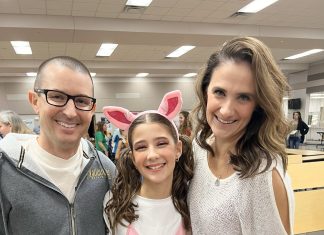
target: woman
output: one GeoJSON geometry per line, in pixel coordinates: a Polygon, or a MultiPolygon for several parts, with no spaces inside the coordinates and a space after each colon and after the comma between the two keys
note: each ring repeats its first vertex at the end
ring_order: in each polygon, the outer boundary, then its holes
{"type": "Polygon", "coordinates": [[[289,149],[290,148],[298,149],[300,144],[304,142],[305,135],[308,133],[309,128],[306,123],[302,120],[301,115],[302,114],[298,111],[294,112],[293,113],[293,120],[290,122],[291,128],[292,131],[290,132],[288,140],[289,145],[289,149]]]}
{"type": "Polygon", "coordinates": [[[13,133],[30,134],[34,134],[34,132],[30,129],[27,126],[18,114],[13,111],[9,110],[5,110],[7,111],[1,111],[0,114],[0,133],[4,138],[8,133],[12,132],[13,133]]]}
{"type": "Polygon", "coordinates": [[[189,119],[189,112],[187,111],[181,111],[179,114],[179,132],[181,135],[185,135],[189,137],[191,136],[191,123],[189,119]]]}
{"type": "Polygon", "coordinates": [[[259,40],[249,37],[240,37],[232,40],[224,44],[220,50],[210,56],[205,68],[200,75],[196,83],[196,91],[199,103],[194,110],[194,115],[197,120],[194,148],[195,164],[194,176],[190,184],[188,200],[192,224],[193,234],[284,234],[293,234],[293,193],[288,176],[286,172],[287,160],[285,149],[285,137],[288,132],[288,125],[283,113],[282,106],[283,95],[288,88],[286,79],[276,64],[268,48],[259,40]]]}
{"type": "Polygon", "coordinates": [[[105,133],[106,133],[107,128],[105,123],[100,121],[101,122],[97,122],[96,127],[95,139],[95,143],[96,149],[102,152],[107,156],[109,157],[109,146],[108,146],[105,133]]]}

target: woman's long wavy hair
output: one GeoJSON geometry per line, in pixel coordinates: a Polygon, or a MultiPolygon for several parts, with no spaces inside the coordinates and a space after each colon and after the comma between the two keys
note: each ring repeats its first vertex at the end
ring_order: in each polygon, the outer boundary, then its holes
{"type": "Polygon", "coordinates": [[[231,153],[231,162],[236,170],[240,172],[242,178],[250,177],[258,173],[258,170],[263,160],[266,159],[266,166],[261,172],[266,171],[277,156],[281,157],[285,171],[287,166],[287,158],[285,150],[285,139],[288,133],[288,123],[283,112],[283,95],[289,90],[289,86],[285,77],[276,63],[268,47],[260,41],[251,37],[241,37],[230,40],[226,43],[216,52],[211,55],[206,65],[202,70],[197,79],[195,88],[198,98],[198,102],[193,111],[197,124],[195,131],[195,138],[198,144],[214,156],[214,150],[207,142],[208,137],[212,135],[212,130],[208,124],[206,116],[207,96],[207,90],[211,80],[214,70],[223,63],[227,61],[242,62],[250,64],[256,87],[256,107],[243,135],[238,141],[235,147],[235,154],[231,153]]]}
{"type": "MultiPolygon", "coordinates": [[[[129,147],[123,151],[121,156],[116,165],[118,172],[115,182],[111,190],[112,196],[105,208],[105,212],[108,216],[111,230],[113,234],[115,234],[117,225],[120,224],[126,226],[137,219],[136,211],[137,205],[132,202],[141,187],[142,177],[134,165],[132,152],[133,148],[133,132],[138,125],[148,123],[158,123],[164,126],[170,133],[175,143],[179,142],[177,135],[177,131],[171,122],[163,116],[157,113],[146,113],[134,120],[129,129],[128,134],[129,147]]],[[[175,208],[181,215],[183,219],[185,228],[189,231],[190,229],[190,218],[189,211],[186,199],[189,186],[189,182],[193,176],[193,172],[194,162],[191,141],[189,137],[180,135],[179,138],[182,143],[182,154],[177,163],[176,161],[173,177],[171,195],[175,208]]]]}

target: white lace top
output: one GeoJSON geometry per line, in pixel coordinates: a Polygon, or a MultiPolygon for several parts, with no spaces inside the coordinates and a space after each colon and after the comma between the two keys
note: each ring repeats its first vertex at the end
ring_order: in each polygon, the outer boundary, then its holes
{"type": "MultiPolygon", "coordinates": [[[[272,171],[273,167],[266,172],[251,178],[244,179],[240,179],[238,174],[236,173],[225,179],[221,179],[219,186],[215,186],[216,178],[212,173],[209,168],[207,160],[207,151],[199,147],[197,143],[194,143],[195,166],[194,177],[191,182],[189,191],[188,200],[190,211],[193,234],[202,235],[236,235],[240,234],[247,235],[277,235],[286,234],[276,205],[272,182],[272,171]]],[[[294,201],[293,192],[289,176],[283,173],[282,162],[278,160],[276,168],[283,180],[288,196],[290,224],[291,234],[293,234],[294,208],[294,201]]]]}

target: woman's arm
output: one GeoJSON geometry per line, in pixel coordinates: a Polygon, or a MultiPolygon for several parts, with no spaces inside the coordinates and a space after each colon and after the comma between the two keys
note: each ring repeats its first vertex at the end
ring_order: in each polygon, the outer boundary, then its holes
{"type": "Polygon", "coordinates": [[[290,226],[289,211],[288,198],[286,190],[283,182],[281,177],[276,169],[275,168],[272,172],[272,181],[275,197],[276,204],[279,212],[282,223],[288,235],[289,233],[290,235],[290,226]]]}
{"type": "Polygon", "coordinates": [[[108,156],[108,151],[104,145],[103,142],[99,141],[98,143],[99,147],[103,150],[106,156],[108,156]]]}

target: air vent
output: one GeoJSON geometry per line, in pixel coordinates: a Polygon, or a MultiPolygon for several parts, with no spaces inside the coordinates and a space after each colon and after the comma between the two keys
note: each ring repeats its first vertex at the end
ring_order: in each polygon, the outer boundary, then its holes
{"type": "Polygon", "coordinates": [[[136,14],[142,14],[145,10],[148,7],[142,6],[137,6],[127,5],[124,7],[124,11],[125,13],[136,14]]]}
{"type": "Polygon", "coordinates": [[[242,17],[246,17],[252,14],[250,13],[240,12],[236,12],[230,16],[228,17],[231,18],[242,17]]]}

